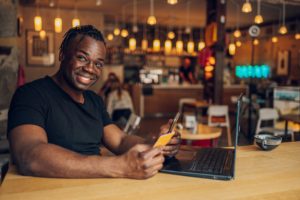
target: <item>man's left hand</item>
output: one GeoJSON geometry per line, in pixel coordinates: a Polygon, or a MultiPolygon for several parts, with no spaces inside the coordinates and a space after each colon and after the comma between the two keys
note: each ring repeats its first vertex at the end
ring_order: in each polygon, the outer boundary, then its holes
{"type": "MultiPolygon", "coordinates": [[[[180,133],[176,130],[174,130],[175,132],[174,136],[172,138],[169,143],[165,146],[163,148],[163,155],[166,156],[170,157],[174,156],[178,153],[181,142],[181,140],[180,133]]],[[[168,129],[168,127],[167,125],[163,125],[161,128],[161,133],[166,133],[168,129]]],[[[173,120],[169,120],[168,126],[169,125],[170,127],[170,125],[172,121],[173,120]]]]}

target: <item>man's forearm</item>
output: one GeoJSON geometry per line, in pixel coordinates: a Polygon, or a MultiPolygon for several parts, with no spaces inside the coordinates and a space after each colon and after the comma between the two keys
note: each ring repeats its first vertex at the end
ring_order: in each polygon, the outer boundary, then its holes
{"type": "Polygon", "coordinates": [[[100,177],[124,177],[124,173],[123,166],[117,166],[113,164],[121,157],[115,156],[111,157],[97,156],[88,156],[82,155],[52,144],[39,144],[32,149],[28,152],[23,153],[27,155],[22,155],[20,160],[17,160],[18,167],[21,172],[25,175],[29,175],[47,177],[79,178],[100,177]]]}
{"type": "Polygon", "coordinates": [[[132,135],[126,135],[122,140],[118,150],[117,154],[122,154],[126,152],[132,147],[137,144],[141,144],[145,143],[145,139],[138,136],[132,135]]]}

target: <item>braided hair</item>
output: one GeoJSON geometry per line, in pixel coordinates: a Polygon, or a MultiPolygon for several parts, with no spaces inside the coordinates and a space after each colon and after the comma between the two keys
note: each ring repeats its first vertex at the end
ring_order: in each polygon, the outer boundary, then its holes
{"type": "Polygon", "coordinates": [[[94,38],[95,40],[103,42],[105,46],[105,40],[101,32],[93,26],[91,25],[83,25],[81,26],[77,26],[70,29],[64,34],[64,37],[62,42],[60,46],[59,53],[61,57],[65,51],[66,52],[67,49],[70,43],[77,35],[88,36],[94,38]]]}

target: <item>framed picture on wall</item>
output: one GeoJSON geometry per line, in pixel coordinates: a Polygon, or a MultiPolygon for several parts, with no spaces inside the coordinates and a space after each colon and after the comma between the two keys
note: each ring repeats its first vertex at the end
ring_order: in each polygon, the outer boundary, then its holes
{"type": "Polygon", "coordinates": [[[277,75],[282,76],[288,76],[289,70],[290,56],[290,52],[286,50],[282,51],[280,51],[278,52],[277,63],[277,75]]]}
{"type": "Polygon", "coordinates": [[[54,66],[55,61],[54,46],[54,36],[53,32],[47,30],[44,34],[42,33],[30,30],[26,30],[26,58],[27,64],[31,66],[44,67],[54,66]]]}

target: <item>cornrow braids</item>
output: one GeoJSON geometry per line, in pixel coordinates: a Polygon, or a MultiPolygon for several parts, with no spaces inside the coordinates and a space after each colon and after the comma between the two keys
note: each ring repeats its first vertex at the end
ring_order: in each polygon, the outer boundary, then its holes
{"type": "Polygon", "coordinates": [[[80,26],[77,26],[70,29],[64,34],[63,40],[60,46],[60,55],[62,55],[65,51],[66,53],[67,48],[72,40],[73,39],[78,35],[87,36],[94,38],[94,39],[103,42],[105,46],[106,45],[105,40],[101,32],[93,26],[91,25],[84,25],[80,26]]]}

